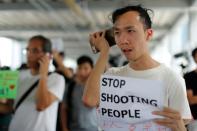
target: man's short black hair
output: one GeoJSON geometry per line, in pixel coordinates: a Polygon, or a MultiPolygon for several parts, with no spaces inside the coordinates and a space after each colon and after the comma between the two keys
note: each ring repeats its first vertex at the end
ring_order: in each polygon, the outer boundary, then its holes
{"type": "Polygon", "coordinates": [[[89,56],[83,55],[84,56],[80,56],[77,60],[77,64],[78,66],[85,63],[89,63],[92,68],[93,68],[93,61],[89,56]]]}
{"type": "Polygon", "coordinates": [[[195,58],[195,54],[197,53],[197,48],[193,49],[192,53],[192,57],[195,58]]]}
{"type": "Polygon", "coordinates": [[[62,51],[58,53],[60,54],[59,55],[63,58],[65,57],[65,53],[62,51]]]}
{"type": "Polygon", "coordinates": [[[142,22],[143,22],[145,30],[146,29],[150,29],[152,26],[152,22],[148,13],[148,11],[151,11],[152,13],[154,12],[150,9],[144,8],[140,5],[132,5],[128,6],[125,7],[121,8],[120,8],[116,10],[112,13],[112,20],[113,24],[115,23],[119,16],[121,16],[121,15],[130,11],[134,11],[138,12],[142,22]]]}
{"type": "Polygon", "coordinates": [[[47,38],[41,35],[37,35],[32,37],[28,40],[30,41],[35,40],[40,40],[42,43],[42,48],[43,52],[48,53],[46,52],[51,53],[52,53],[52,45],[51,41],[47,38]]]}

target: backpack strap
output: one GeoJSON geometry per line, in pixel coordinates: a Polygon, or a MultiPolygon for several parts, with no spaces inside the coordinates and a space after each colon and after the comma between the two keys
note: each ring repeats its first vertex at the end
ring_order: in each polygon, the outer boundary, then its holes
{"type": "MultiPolygon", "coordinates": [[[[15,110],[15,112],[18,108],[24,101],[33,90],[34,88],[35,90],[35,88],[39,82],[39,80],[38,80],[25,92],[19,100],[16,105],[15,110]]],[[[49,72],[48,75],[49,75],[53,72],[49,72]]]]}

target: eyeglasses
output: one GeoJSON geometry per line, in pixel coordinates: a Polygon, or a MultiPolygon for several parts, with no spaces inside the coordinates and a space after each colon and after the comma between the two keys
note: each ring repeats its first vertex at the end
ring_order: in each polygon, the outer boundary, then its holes
{"type": "Polygon", "coordinates": [[[35,48],[29,49],[30,48],[26,48],[26,52],[28,53],[35,54],[43,53],[43,51],[35,48]]]}

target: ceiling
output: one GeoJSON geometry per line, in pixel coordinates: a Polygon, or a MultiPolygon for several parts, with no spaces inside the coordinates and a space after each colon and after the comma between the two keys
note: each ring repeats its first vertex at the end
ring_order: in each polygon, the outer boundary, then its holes
{"type": "Polygon", "coordinates": [[[118,7],[130,4],[138,4],[140,3],[146,7],[154,10],[154,14],[151,14],[153,22],[153,27],[155,31],[155,35],[152,42],[159,42],[165,35],[185,13],[187,11],[196,11],[197,0],[0,0],[0,36],[11,37],[20,40],[26,40],[34,35],[41,34],[46,36],[50,38],[58,38],[63,40],[65,44],[64,47],[68,55],[73,55],[77,56],[89,50],[87,42],[89,33],[96,30],[108,28],[111,26],[110,17],[111,12],[118,7]]]}

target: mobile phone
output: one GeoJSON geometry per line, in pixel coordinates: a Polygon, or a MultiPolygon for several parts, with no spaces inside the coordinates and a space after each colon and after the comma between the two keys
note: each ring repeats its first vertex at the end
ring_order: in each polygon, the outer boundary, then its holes
{"type": "Polygon", "coordinates": [[[115,44],[116,46],[115,38],[114,40],[114,35],[113,28],[110,28],[106,30],[105,33],[105,38],[108,42],[110,47],[114,46],[115,44]]]}
{"type": "Polygon", "coordinates": [[[40,60],[44,57],[46,56],[50,59],[49,60],[53,59],[53,58],[52,54],[51,54],[47,52],[42,56],[41,55],[40,59],[38,60],[36,64],[37,68],[40,68],[40,65],[39,60],[40,60]]]}
{"type": "MultiPolygon", "coordinates": [[[[46,54],[47,53],[52,53],[52,48],[51,44],[46,43],[45,45],[44,43],[43,50],[46,54]]],[[[46,41],[49,42],[51,41],[46,41]]]]}
{"type": "MultiPolygon", "coordinates": [[[[104,36],[108,43],[111,48],[113,46],[116,45],[115,38],[114,40],[113,28],[110,28],[105,31],[105,36],[104,36]]],[[[90,43],[92,51],[94,52],[92,53],[96,53],[95,54],[99,52],[98,48],[97,50],[95,46],[92,46],[94,45],[90,43]]]]}
{"type": "Polygon", "coordinates": [[[47,40],[44,42],[46,42],[43,47],[43,52],[46,54],[44,55],[48,55],[50,59],[53,57],[52,54],[52,45],[49,39],[45,39],[47,40]]]}

